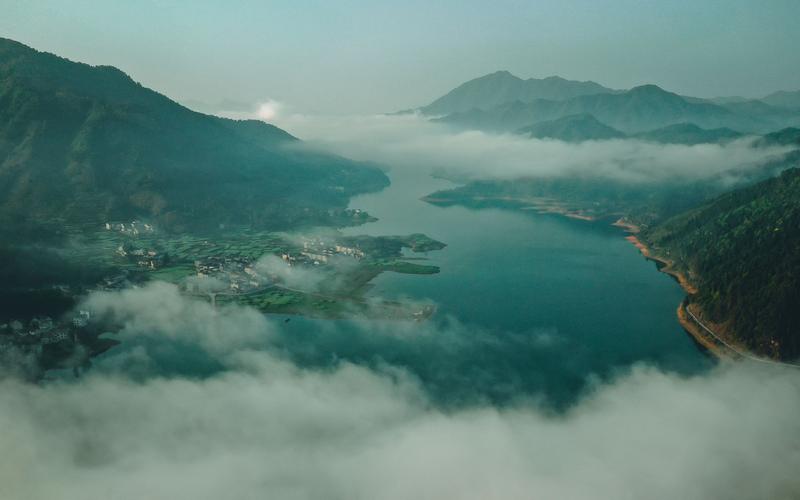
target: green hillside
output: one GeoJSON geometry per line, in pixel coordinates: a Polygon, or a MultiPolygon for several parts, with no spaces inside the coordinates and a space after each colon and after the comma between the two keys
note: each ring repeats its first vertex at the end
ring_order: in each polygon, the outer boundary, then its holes
{"type": "Polygon", "coordinates": [[[304,149],[302,143],[281,129],[261,122],[229,120],[194,112],[137,83],[115,67],[85,65],[37,51],[13,41],[0,38],[0,221],[4,227],[32,228],[51,223],[79,223],[140,217],[155,221],[163,227],[216,227],[221,224],[242,223],[271,228],[286,228],[301,223],[324,223],[330,209],[344,208],[350,195],[384,187],[389,181],[379,169],[341,158],[304,149]]]}
{"type": "Polygon", "coordinates": [[[590,140],[605,140],[626,137],[623,133],[602,123],[590,114],[579,114],[564,117],[554,120],[541,122],[519,129],[517,133],[534,138],[550,138],[570,142],[578,142],[590,140]]]}
{"type": "Polygon", "coordinates": [[[701,307],[707,318],[714,322],[724,324],[727,330],[753,351],[783,359],[793,359],[800,356],[800,230],[800,169],[794,168],[776,177],[744,189],[725,194],[706,204],[670,219],[644,232],[642,236],[662,254],[674,260],[687,271],[699,289],[699,293],[691,299],[701,307]]]}
{"type": "Polygon", "coordinates": [[[729,128],[704,129],[691,123],[681,123],[637,134],[633,137],[648,141],[663,143],[693,145],[707,143],[723,143],[743,137],[743,134],[729,128]]]}

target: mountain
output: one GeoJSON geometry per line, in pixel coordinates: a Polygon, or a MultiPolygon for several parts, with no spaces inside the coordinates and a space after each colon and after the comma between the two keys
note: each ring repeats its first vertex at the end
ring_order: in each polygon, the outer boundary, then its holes
{"type": "Polygon", "coordinates": [[[800,128],[789,127],[778,131],[766,134],[757,141],[756,145],[761,146],[768,146],[777,145],[782,146],[795,145],[800,147],[800,128]]]}
{"type": "Polygon", "coordinates": [[[701,312],[704,320],[714,324],[716,332],[734,339],[755,352],[783,359],[794,359],[800,356],[800,310],[797,306],[800,302],[800,169],[793,168],[776,177],[752,186],[723,195],[712,201],[668,220],[645,231],[642,236],[653,248],[658,255],[666,256],[688,275],[699,291],[689,299],[701,312]]]}
{"type": "Polygon", "coordinates": [[[703,128],[710,129],[725,127],[749,133],[760,133],[800,123],[800,114],[774,108],[763,103],[733,103],[722,106],[703,100],[687,99],[653,85],[643,85],[621,93],[611,93],[579,96],[565,101],[539,100],[528,102],[517,101],[504,104],[488,110],[475,109],[451,114],[435,120],[458,127],[501,132],[509,132],[538,122],[547,121],[578,114],[590,114],[602,123],[628,134],[633,134],[682,123],[693,123],[703,128]]]}
{"type": "MultiPolygon", "coordinates": [[[[722,97],[717,97],[711,98],[706,100],[716,104],[722,105],[734,103],[738,103],[745,102],[752,99],[740,96],[724,96],[722,97]]],[[[685,96],[685,98],[690,99],[698,99],[696,98],[689,98],[685,96]]],[[[704,100],[703,98],[698,100],[704,100]]]]}
{"type": "Polygon", "coordinates": [[[589,114],[580,114],[563,117],[553,120],[541,122],[519,129],[517,133],[534,138],[550,138],[570,142],[580,142],[588,140],[603,140],[627,137],[623,133],[598,121],[595,117],[589,114]]]}
{"type": "Polygon", "coordinates": [[[181,104],[190,109],[206,114],[218,114],[228,112],[248,113],[253,111],[256,107],[255,103],[250,103],[229,99],[225,99],[211,103],[193,99],[180,100],[181,104]]]}
{"type": "Polygon", "coordinates": [[[776,107],[788,108],[791,109],[796,110],[800,109],[800,90],[795,91],[781,91],[775,92],[764,97],[760,100],[769,105],[776,107]]]}
{"type": "Polygon", "coordinates": [[[691,123],[681,123],[631,135],[627,135],[601,122],[590,114],[578,114],[541,122],[516,130],[519,134],[535,138],[551,138],[569,142],[579,142],[589,140],[603,140],[625,138],[635,138],[647,141],[668,144],[678,144],[691,145],[707,143],[723,143],[743,137],[743,134],[728,128],[704,129],[691,123]]]}
{"type": "Polygon", "coordinates": [[[538,99],[564,100],[584,95],[611,93],[616,92],[592,81],[583,82],[567,80],[557,76],[553,76],[542,79],[522,79],[506,71],[499,71],[469,81],[452,90],[430,104],[419,109],[424,115],[437,116],[468,111],[475,109],[487,110],[506,103],[515,101],[528,102],[538,99]]]}
{"type": "Polygon", "coordinates": [[[728,128],[704,129],[691,123],[681,123],[661,128],[636,134],[633,137],[648,141],[666,143],[692,145],[704,143],[721,143],[737,139],[743,137],[743,134],[728,128]]]}
{"type": "Polygon", "coordinates": [[[323,223],[330,209],[345,208],[350,195],[384,187],[389,181],[379,169],[331,155],[310,151],[286,131],[259,121],[234,121],[194,112],[152,90],[147,89],[116,68],[81,64],[33,49],[11,40],[0,39],[0,220],[3,226],[31,227],[48,222],[73,224],[143,217],[167,227],[204,226],[243,223],[272,228],[285,228],[302,223],[323,223]]]}

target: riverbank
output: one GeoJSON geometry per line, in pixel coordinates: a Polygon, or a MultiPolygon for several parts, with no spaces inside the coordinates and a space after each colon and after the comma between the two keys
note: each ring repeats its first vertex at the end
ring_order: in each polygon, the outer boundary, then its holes
{"type": "Polygon", "coordinates": [[[690,301],[690,297],[699,291],[688,279],[684,273],[676,268],[674,261],[655,254],[651,248],[634,234],[640,232],[636,226],[621,219],[612,224],[627,230],[630,234],[625,238],[638,249],[644,257],[657,263],[659,270],[675,278],[688,295],[679,305],[676,312],[679,322],[685,331],[698,343],[719,359],[747,359],[759,362],[790,366],[798,369],[800,365],[764,358],[750,353],[748,349],[732,338],[724,324],[718,324],[702,319],[705,315],[699,305],[690,301]]]}
{"type": "Polygon", "coordinates": [[[660,271],[673,277],[689,295],[695,295],[699,290],[690,282],[685,273],[677,268],[673,260],[655,254],[653,250],[634,234],[629,234],[625,239],[632,243],[646,259],[656,262],[660,271]]]}
{"type": "MultiPolygon", "coordinates": [[[[699,290],[688,279],[684,273],[676,268],[674,261],[655,254],[652,248],[635,235],[640,232],[638,226],[621,219],[612,224],[624,229],[629,233],[625,239],[633,244],[646,259],[656,262],[659,270],[675,279],[689,296],[696,294],[699,290]]],[[[681,326],[696,342],[718,358],[727,359],[737,357],[736,351],[728,348],[710,335],[687,313],[687,308],[692,306],[686,298],[678,306],[676,315],[681,326]]],[[[694,316],[702,316],[701,311],[693,311],[694,316]]]]}
{"type": "Polygon", "coordinates": [[[522,210],[534,211],[539,214],[554,214],[574,219],[592,222],[598,220],[598,215],[585,210],[571,209],[553,199],[541,197],[492,196],[475,195],[456,197],[436,197],[435,194],[424,196],[419,200],[435,205],[446,206],[457,204],[477,208],[483,208],[489,206],[503,208],[513,207],[522,210]]]}
{"type": "Polygon", "coordinates": [[[691,335],[694,340],[705,348],[715,356],[720,359],[738,359],[742,357],[742,353],[746,349],[732,347],[729,340],[724,340],[712,334],[704,329],[694,318],[702,316],[702,312],[697,304],[691,304],[686,299],[679,304],[677,314],[679,322],[685,331],[691,335]]]}

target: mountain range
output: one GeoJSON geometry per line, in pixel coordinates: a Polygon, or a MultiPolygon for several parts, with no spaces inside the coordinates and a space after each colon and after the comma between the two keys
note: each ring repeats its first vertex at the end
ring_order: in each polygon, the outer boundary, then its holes
{"type": "Polygon", "coordinates": [[[765,101],[733,98],[714,100],[682,96],[665,90],[655,85],[643,85],[624,91],[613,90],[593,82],[578,82],[552,77],[541,80],[522,80],[506,72],[497,72],[465,83],[428,105],[417,110],[435,121],[456,127],[494,132],[511,132],[543,122],[548,122],[576,115],[590,115],[600,123],[628,135],[641,133],[679,124],[691,124],[704,129],[726,129],[745,134],[761,134],[786,127],[800,125],[800,109],[793,106],[793,100],[799,93],[782,92],[765,97],[765,101]]]}
{"type": "Polygon", "coordinates": [[[690,123],[680,123],[645,132],[628,135],[599,121],[592,114],[578,114],[541,122],[519,129],[517,133],[527,137],[543,139],[555,139],[567,142],[576,142],[631,138],[658,143],[691,145],[709,143],[723,143],[743,137],[745,135],[728,128],[704,129],[690,123]]]}
{"type": "Polygon", "coordinates": [[[568,142],[579,142],[587,140],[604,140],[622,138],[627,137],[624,133],[600,122],[592,114],[584,113],[583,114],[571,115],[551,120],[539,122],[517,130],[518,134],[534,138],[547,139],[556,139],[568,142]]]}
{"type": "Polygon", "coordinates": [[[79,64],[7,39],[0,39],[0,219],[4,227],[35,227],[44,224],[147,218],[165,227],[204,226],[243,223],[272,228],[285,228],[305,222],[323,223],[331,210],[345,208],[350,195],[384,187],[389,181],[379,168],[307,149],[301,141],[281,129],[259,121],[235,121],[195,112],[140,84],[115,67],[79,64]]]}
{"type": "Polygon", "coordinates": [[[591,81],[582,82],[567,80],[557,76],[553,76],[542,79],[522,79],[506,71],[498,71],[464,83],[426,106],[419,109],[422,113],[428,115],[445,115],[470,111],[474,109],[487,110],[506,103],[516,101],[529,102],[537,99],[564,100],[585,95],[617,92],[591,81]]]}
{"type": "Polygon", "coordinates": [[[760,100],[765,103],[772,106],[793,109],[800,109],[800,90],[795,91],[778,91],[762,98],[760,100]]]}

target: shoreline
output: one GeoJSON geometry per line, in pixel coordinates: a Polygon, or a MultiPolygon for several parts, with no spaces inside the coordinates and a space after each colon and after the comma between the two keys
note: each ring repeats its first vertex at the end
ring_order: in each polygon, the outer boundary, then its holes
{"type": "Polygon", "coordinates": [[[693,295],[699,291],[688,279],[684,273],[675,268],[675,263],[671,260],[655,254],[650,247],[641,241],[635,234],[630,234],[624,238],[634,245],[646,259],[657,263],[659,271],[669,275],[675,279],[688,295],[693,295]]]}
{"type": "Polygon", "coordinates": [[[437,197],[431,195],[427,195],[420,198],[420,200],[434,205],[441,204],[457,204],[466,200],[474,202],[487,202],[496,201],[517,204],[517,208],[521,210],[529,210],[534,211],[538,214],[554,214],[573,219],[594,222],[599,218],[582,210],[572,210],[567,208],[562,204],[555,200],[542,197],[487,196],[480,196],[476,195],[463,197],[456,199],[437,197]]]}
{"type": "Polygon", "coordinates": [[[676,313],[679,322],[682,327],[692,338],[696,343],[700,345],[717,358],[723,360],[735,359],[739,357],[737,353],[720,344],[717,340],[707,334],[687,313],[688,304],[685,298],[678,306],[676,313]]]}
{"type": "Polygon", "coordinates": [[[690,283],[685,274],[675,268],[673,261],[655,254],[651,248],[635,235],[640,231],[639,227],[626,221],[620,219],[611,225],[625,229],[629,234],[624,238],[635,246],[646,259],[655,262],[659,271],[668,275],[675,279],[688,296],[679,303],[676,312],[678,322],[686,333],[697,343],[718,359],[733,359],[737,355],[729,351],[708,335],[703,330],[687,313],[686,309],[689,305],[689,297],[697,293],[699,289],[690,283]]]}
{"type": "Polygon", "coordinates": [[[753,353],[734,338],[730,338],[723,326],[703,319],[704,314],[698,304],[690,302],[690,297],[699,291],[688,279],[684,273],[676,269],[673,261],[655,254],[652,249],[635,235],[640,229],[635,225],[621,219],[612,224],[627,230],[630,234],[625,238],[636,247],[647,260],[651,260],[657,263],[658,270],[673,277],[681,286],[688,295],[678,305],[676,312],[679,323],[686,333],[699,345],[712,355],[721,360],[728,360],[747,359],[763,363],[782,365],[800,368],[800,365],[763,357],[753,353]]]}

